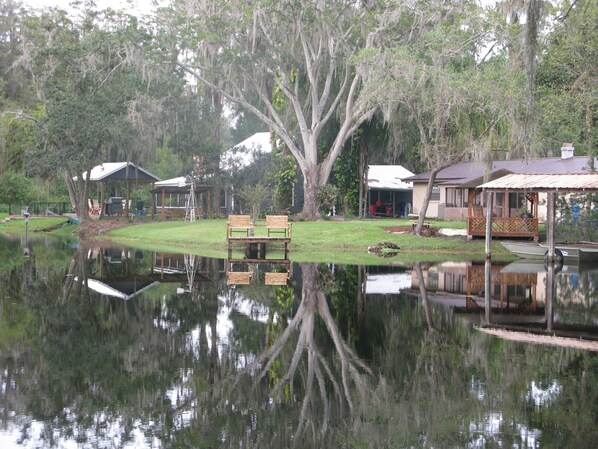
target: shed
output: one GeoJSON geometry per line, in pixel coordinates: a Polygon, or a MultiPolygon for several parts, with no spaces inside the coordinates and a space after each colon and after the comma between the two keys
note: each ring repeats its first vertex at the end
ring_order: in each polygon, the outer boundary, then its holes
{"type": "Polygon", "coordinates": [[[371,217],[392,217],[405,216],[409,214],[412,208],[412,195],[413,183],[402,180],[415,175],[401,165],[369,165],[367,175],[367,183],[369,212],[371,217]]]}

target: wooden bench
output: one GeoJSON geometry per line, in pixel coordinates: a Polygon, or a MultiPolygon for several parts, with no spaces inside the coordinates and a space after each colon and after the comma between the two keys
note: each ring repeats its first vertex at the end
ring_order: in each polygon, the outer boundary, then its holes
{"type": "Polygon", "coordinates": [[[253,227],[251,221],[251,217],[248,215],[229,215],[227,223],[227,238],[233,237],[233,232],[244,232],[246,236],[249,236],[249,232],[253,227]]]}
{"type": "Polygon", "coordinates": [[[268,237],[270,237],[271,233],[280,233],[284,234],[284,237],[291,237],[292,229],[292,224],[288,220],[288,216],[284,215],[266,215],[266,225],[268,237]]]}

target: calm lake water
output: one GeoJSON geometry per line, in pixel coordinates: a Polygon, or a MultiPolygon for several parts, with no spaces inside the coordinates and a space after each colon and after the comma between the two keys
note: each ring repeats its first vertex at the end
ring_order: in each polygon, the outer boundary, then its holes
{"type": "Polygon", "coordinates": [[[106,244],[0,237],[0,448],[543,448],[591,448],[598,442],[598,352],[594,352],[598,325],[598,267],[565,267],[553,276],[540,264],[486,264],[473,261],[409,265],[388,259],[389,266],[375,267],[296,263],[291,260],[259,261],[221,260],[181,254],[165,254],[106,244]]]}

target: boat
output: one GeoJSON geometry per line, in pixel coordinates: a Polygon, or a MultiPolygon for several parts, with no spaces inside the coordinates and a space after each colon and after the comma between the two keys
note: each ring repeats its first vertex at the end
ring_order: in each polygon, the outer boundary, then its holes
{"type": "MultiPolygon", "coordinates": [[[[558,251],[562,255],[564,263],[578,265],[582,263],[598,262],[598,244],[568,244],[567,245],[557,244],[555,248],[559,257],[558,251]]],[[[537,259],[544,260],[548,250],[548,245],[530,242],[525,242],[503,241],[502,244],[512,253],[526,259],[537,259]]]]}

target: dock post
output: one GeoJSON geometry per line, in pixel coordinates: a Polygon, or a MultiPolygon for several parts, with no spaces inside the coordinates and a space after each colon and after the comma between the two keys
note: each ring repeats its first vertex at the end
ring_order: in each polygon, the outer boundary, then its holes
{"type": "Polygon", "coordinates": [[[491,259],[491,252],[492,230],[492,222],[493,200],[493,193],[486,191],[486,208],[487,206],[486,215],[486,223],[485,246],[485,254],[487,260],[491,259]]]}

